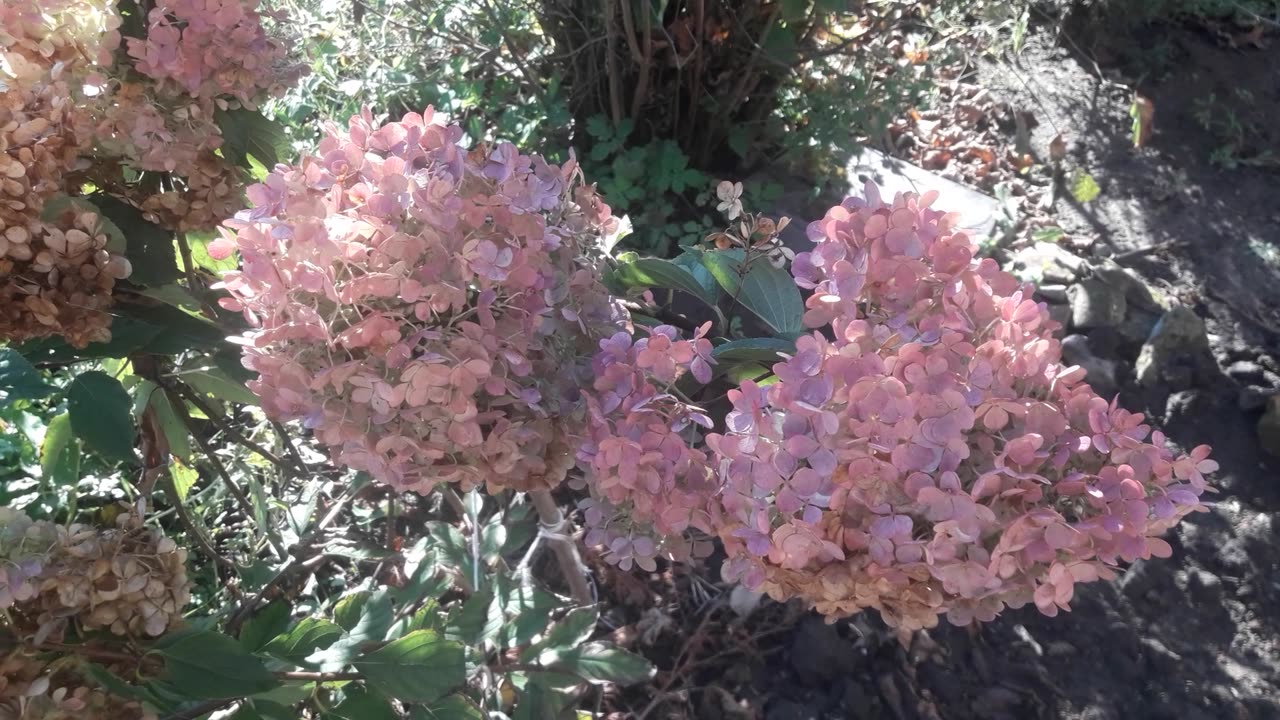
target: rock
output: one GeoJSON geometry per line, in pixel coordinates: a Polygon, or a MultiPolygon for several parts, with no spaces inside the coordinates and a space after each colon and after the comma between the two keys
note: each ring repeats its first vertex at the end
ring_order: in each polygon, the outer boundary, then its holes
{"type": "Polygon", "coordinates": [[[1265,411],[1257,426],[1257,435],[1262,449],[1269,454],[1280,457],[1280,395],[1273,395],[1267,399],[1265,411]]]}
{"type": "Polygon", "coordinates": [[[1046,649],[1047,653],[1050,657],[1064,657],[1076,654],[1078,652],[1076,647],[1071,643],[1064,641],[1054,641],[1049,643],[1046,649]]]}
{"type": "Polygon", "coordinates": [[[861,654],[850,642],[841,637],[835,625],[830,625],[816,617],[809,617],[802,622],[795,633],[790,650],[790,663],[802,681],[816,685],[827,683],[839,677],[852,675],[862,660],[861,654]]]}
{"type": "Polygon", "coordinates": [[[1193,568],[1187,572],[1187,590],[1195,600],[1205,603],[1217,603],[1222,595],[1222,584],[1220,579],[1214,574],[1198,569],[1193,568]]]}
{"type": "Polygon", "coordinates": [[[1067,289],[1072,309],[1072,326],[1079,329],[1089,329],[1105,327],[1117,328],[1124,322],[1127,308],[1127,302],[1123,291],[1097,278],[1089,278],[1067,289]]]}
{"type": "Polygon", "coordinates": [[[1036,296],[1048,303],[1065,303],[1068,301],[1067,292],[1067,287],[1063,285],[1041,285],[1036,290],[1036,296]]]}
{"type": "Polygon", "coordinates": [[[1037,283],[1058,283],[1069,284],[1077,278],[1085,267],[1085,261],[1056,244],[1047,242],[1037,242],[1014,253],[1008,264],[1007,269],[1021,280],[1037,283]]]}
{"type": "Polygon", "coordinates": [[[1086,373],[1085,381],[1100,395],[1105,398],[1113,396],[1117,392],[1116,362],[1098,357],[1092,352],[1088,338],[1082,335],[1076,334],[1068,336],[1062,340],[1062,353],[1064,362],[1070,365],[1077,365],[1085,369],[1086,373]]]}
{"type": "Polygon", "coordinates": [[[1159,314],[1164,312],[1166,308],[1157,302],[1147,284],[1135,273],[1122,267],[1112,260],[1108,259],[1101,264],[1092,266],[1093,275],[1123,292],[1129,305],[1151,313],[1159,314]]]}
{"type": "Polygon", "coordinates": [[[975,244],[981,245],[992,234],[1001,211],[997,200],[958,183],[870,148],[866,148],[852,158],[846,168],[846,176],[852,188],[851,194],[861,195],[866,182],[871,181],[878,185],[882,197],[892,199],[897,192],[913,192],[922,194],[930,189],[942,193],[934,207],[940,210],[957,212],[960,217],[958,228],[968,232],[975,244]]]}
{"type": "Polygon", "coordinates": [[[1276,390],[1269,388],[1265,388],[1253,386],[1246,386],[1241,388],[1238,394],[1237,404],[1240,410],[1250,412],[1264,408],[1267,404],[1269,399],[1277,394],[1276,390]]]}
{"type": "Polygon", "coordinates": [[[1120,336],[1130,345],[1139,345],[1147,339],[1161,317],[1160,313],[1155,313],[1136,307],[1130,302],[1126,300],[1128,307],[1125,319],[1117,329],[1120,336]]]}
{"type": "Polygon", "coordinates": [[[765,714],[766,720],[820,720],[820,711],[807,705],[784,699],[779,699],[771,702],[765,714]]]}
{"type": "Polygon", "coordinates": [[[1053,320],[1061,325],[1061,330],[1057,333],[1060,335],[1070,328],[1072,312],[1070,305],[1060,305],[1054,304],[1048,306],[1049,315],[1053,320]]]}
{"type": "Polygon", "coordinates": [[[1259,363],[1246,360],[1241,360],[1231,363],[1226,369],[1226,374],[1241,383],[1253,385],[1268,385],[1267,372],[1259,363]]]}
{"type": "Polygon", "coordinates": [[[1163,315],[1142,347],[1135,369],[1138,382],[1144,386],[1153,387],[1161,383],[1168,383],[1176,389],[1183,381],[1185,372],[1190,371],[1192,376],[1204,370],[1206,360],[1212,362],[1204,321],[1186,306],[1176,306],[1163,315]]]}

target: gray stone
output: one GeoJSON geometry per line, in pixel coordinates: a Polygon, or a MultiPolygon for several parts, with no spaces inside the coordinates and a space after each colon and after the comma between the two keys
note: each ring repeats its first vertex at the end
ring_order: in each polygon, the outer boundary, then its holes
{"type": "Polygon", "coordinates": [[[1165,308],[1157,302],[1147,284],[1133,271],[1124,268],[1108,258],[1100,264],[1092,266],[1094,276],[1123,291],[1127,301],[1132,306],[1150,312],[1158,314],[1164,312],[1165,308]]]}
{"type": "Polygon", "coordinates": [[[1222,584],[1220,579],[1215,575],[1206,571],[1193,568],[1187,572],[1187,589],[1193,598],[1200,602],[1209,603],[1215,603],[1222,597],[1222,584]]]}
{"type": "Polygon", "coordinates": [[[1050,317],[1061,325],[1061,330],[1056,334],[1061,335],[1070,329],[1072,313],[1070,305],[1058,305],[1049,305],[1048,309],[1050,317]]]}
{"type": "Polygon", "coordinates": [[[1062,340],[1062,359],[1069,365],[1077,365],[1085,369],[1086,373],[1085,381],[1101,396],[1108,398],[1114,395],[1117,390],[1116,371],[1116,362],[1096,356],[1091,350],[1088,337],[1076,334],[1068,336],[1062,340]]]}
{"type": "Polygon", "coordinates": [[[912,192],[920,194],[930,190],[938,190],[941,194],[934,208],[949,212],[957,212],[960,217],[958,228],[968,232],[975,244],[980,244],[992,234],[1000,213],[999,202],[993,198],[922,168],[892,157],[871,148],[866,148],[852,158],[846,168],[847,179],[851,186],[851,194],[861,195],[866,182],[871,181],[878,185],[882,197],[892,199],[897,192],[912,192]]]}
{"type": "Polygon", "coordinates": [[[1038,242],[1014,252],[1006,268],[1021,280],[1042,284],[1069,284],[1075,280],[1085,268],[1085,261],[1056,244],[1047,242],[1038,242]]]}
{"type": "Polygon", "coordinates": [[[1277,394],[1276,390],[1269,388],[1265,388],[1253,386],[1246,386],[1241,388],[1238,394],[1237,405],[1240,410],[1248,412],[1256,411],[1265,407],[1269,399],[1277,394]]]}
{"type": "Polygon", "coordinates": [[[1048,303],[1064,303],[1068,302],[1067,291],[1067,287],[1063,285],[1042,285],[1036,288],[1036,296],[1048,303]]]}
{"type": "Polygon", "coordinates": [[[1257,434],[1262,449],[1271,455],[1280,456],[1280,395],[1274,395],[1267,399],[1266,409],[1257,426],[1257,434]]]}
{"type": "Polygon", "coordinates": [[[1175,389],[1186,387],[1188,372],[1192,375],[1204,368],[1206,360],[1212,362],[1204,321],[1186,306],[1176,306],[1164,314],[1152,330],[1139,355],[1135,368],[1138,382],[1144,386],[1152,387],[1165,382],[1175,389]]]}
{"type": "Polygon", "coordinates": [[[820,720],[820,711],[810,706],[783,699],[778,699],[770,704],[765,714],[766,720],[820,720]]]}
{"type": "Polygon", "coordinates": [[[1125,320],[1127,305],[1125,294],[1122,290],[1098,278],[1088,278],[1068,289],[1072,310],[1072,326],[1079,329],[1110,328],[1118,328],[1125,320]]]}

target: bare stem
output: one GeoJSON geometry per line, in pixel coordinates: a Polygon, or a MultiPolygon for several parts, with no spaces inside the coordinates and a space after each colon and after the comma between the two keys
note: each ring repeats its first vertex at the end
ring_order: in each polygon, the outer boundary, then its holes
{"type": "Polygon", "coordinates": [[[542,529],[557,559],[561,573],[569,586],[571,594],[575,601],[582,605],[593,605],[595,600],[587,580],[587,569],[583,563],[576,544],[573,539],[564,532],[565,517],[556,503],[549,490],[534,490],[529,493],[539,518],[542,529]]]}

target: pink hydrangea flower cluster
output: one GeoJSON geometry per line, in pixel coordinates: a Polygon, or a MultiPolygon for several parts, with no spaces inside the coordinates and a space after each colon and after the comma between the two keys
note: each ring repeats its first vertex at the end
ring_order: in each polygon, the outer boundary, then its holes
{"type": "Polygon", "coordinates": [[[581,415],[579,388],[590,385],[590,358],[599,339],[613,332],[624,318],[600,282],[598,241],[618,224],[592,187],[582,185],[573,160],[559,168],[504,143],[466,151],[457,145],[463,132],[429,110],[377,127],[367,109],[344,130],[330,124],[317,151],[294,166],[281,165],[247,193],[254,206],[237,217],[211,251],[241,253],[241,270],[226,274],[224,307],[241,310],[256,328],[246,339],[244,364],[261,376],[250,384],[270,417],[301,420],[331,449],[335,460],[402,490],[427,490],[439,482],[531,489],[559,483],[572,458],[565,430],[574,412],[581,415]]]}
{"type": "Polygon", "coordinates": [[[590,417],[577,453],[584,475],[582,483],[593,496],[580,503],[588,528],[587,544],[605,548],[604,559],[628,570],[633,564],[654,571],[656,556],[687,558],[692,547],[685,539],[688,529],[712,533],[706,499],[715,489],[709,476],[706,452],[690,443],[697,428],[712,428],[711,418],[679,397],[671,387],[685,371],[704,383],[712,377],[712,345],[704,336],[711,323],[706,324],[690,339],[683,339],[676,328],[667,325],[646,330],[649,336],[636,339],[621,331],[602,341],[593,362],[594,381],[586,399],[590,417]]]}
{"type": "Polygon", "coordinates": [[[259,0],[162,0],[149,12],[146,38],[128,38],[127,47],[137,71],[159,82],[162,89],[171,84],[185,94],[198,99],[233,98],[253,108],[262,97],[281,94],[301,76],[302,67],[289,62],[287,49],[282,42],[268,35],[263,26],[264,17],[281,18],[258,11],[259,0]]]}
{"type": "Polygon", "coordinates": [[[906,629],[932,627],[943,613],[955,624],[994,618],[1002,609],[1032,603],[1047,616],[1068,609],[1076,584],[1113,576],[1118,563],[1171,554],[1170,545],[1158,537],[1190,512],[1200,510],[1206,475],[1216,469],[1206,445],[1179,456],[1137,416],[1098,396],[1082,381],[1083,369],[1063,366],[1046,307],[1031,300],[1031,288],[974,253],[974,246],[949,215],[929,208],[938,194],[900,194],[888,202],[869,184],[864,198],[850,198],[808,227],[816,249],[796,257],[793,268],[798,285],[812,289],[805,322],[828,331],[801,338],[794,354],[773,367],[778,381],[766,387],[747,382],[734,392],[725,435],[708,435],[720,487],[711,509],[729,556],[724,573],[779,598],[802,597],[830,617],[875,607],[890,624],[906,629]]]}

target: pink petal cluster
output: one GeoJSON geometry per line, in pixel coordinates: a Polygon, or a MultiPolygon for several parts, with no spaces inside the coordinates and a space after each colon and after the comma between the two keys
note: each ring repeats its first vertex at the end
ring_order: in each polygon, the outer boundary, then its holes
{"type": "Polygon", "coordinates": [[[715,489],[709,476],[706,452],[690,444],[697,427],[712,428],[710,417],[681,399],[671,387],[683,372],[690,372],[702,383],[711,379],[712,345],[704,336],[711,323],[706,324],[690,339],[683,339],[676,328],[667,325],[645,330],[649,336],[636,339],[621,331],[602,341],[593,362],[594,381],[586,397],[590,417],[577,453],[591,497],[581,502],[588,528],[587,544],[605,548],[604,559],[628,570],[633,564],[654,571],[656,556],[687,557],[691,547],[684,539],[689,529],[712,533],[706,499],[715,489]]]}
{"type": "Polygon", "coordinates": [[[287,50],[282,42],[268,35],[263,26],[264,13],[259,13],[259,0],[160,0],[149,13],[146,38],[127,39],[128,54],[134,59],[137,71],[159,82],[162,89],[172,85],[182,93],[197,99],[233,98],[252,108],[262,96],[281,94],[301,76],[303,68],[289,62],[287,50]]]}
{"type": "Polygon", "coordinates": [[[1114,576],[1118,563],[1171,554],[1170,546],[1158,536],[1201,506],[1206,474],[1216,469],[1206,445],[1179,456],[1137,416],[1096,395],[1076,367],[1064,367],[1046,307],[1031,300],[1031,288],[974,253],[974,246],[949,215],[930,209],[937,193],[881,199],[875,186],[867,185],[865,198],[849,198],[807,229],[816,249],[794,259],[796,283],[812,290],[805,322],[828,331],[801,338],[793,355],[773,367],[778,381],[766,387],[747,382],[733,392],[726,434],[708,436],[720,485],[711,510],[729,556],[724,574],[781,598],[802,597],[830,617],[875,607],[890,624],[906,629],[934,626],[942,613],[956,624],[993,619],[1002,609],[1032,603],[1047,616],[1068,609],[1076,584],[1114,576]]]}
{"type": "Polygon", "coordinates": [[[612,333],[624,317],[600,282],[598,241],[618,224],[592,187],[581,185],[575,162],[558,167],[505,143],[466,151],[457,144],[463,132],[429,110],[377,127],[368,111],[351,119],[346,130],[330,125],[317,151],[294,166],[281,165],[247,193],[254,206],[231,222],[213,252],[240,251],[241,270],[226,274],[224,307],[241,310],[256,328],[246,339],[244,365],[261,376],[250,384],[271,417],[302,420],[331,449],[335,460],[402,490],[427,490],[442,480],[473,486],[535,488],[558,483],[571,456],[565,429],[575,413],[582,415],[579,387],[590,386],[590,358],[600,338],[612,333]]]}

